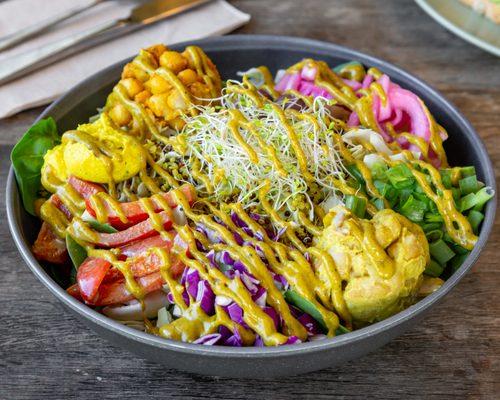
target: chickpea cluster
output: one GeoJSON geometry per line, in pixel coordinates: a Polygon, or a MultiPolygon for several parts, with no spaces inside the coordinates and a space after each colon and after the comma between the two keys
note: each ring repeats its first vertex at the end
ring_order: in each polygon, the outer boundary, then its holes
{"type": "MultiPolygon", "coordinates": [[[[148,61],[155,69],[163,67],[171,71],[180,81],[191,98],[189,103],[179,90],[163,77],[156,73],[150,74],[133,62],[129,63],[125,66],[119,83],[125,88],[129,99],[141,104],[154,120],[159,128],[170,127],[179,130],[185,125],[181,115],[190,113],[190,103],[202,104],[204,99],[212,98],[211,88],[207,83],[206,75],[197,73],[195,63],[190,53],[186,51],[181,53],[169,50],[166,46],[159,44],[145,50],[148,56],[148,61]]],[[[134,131],[138,129],[137,124],[127,107],[111,95],[106,108],[112,120],[120,127],[128,127],[129,130],[134,131]]],[[[207,64],[212,76],[211,80],[219,96],[221,85],[220,77],[214,64],[203,54],[206,58],[207,64]]]]}

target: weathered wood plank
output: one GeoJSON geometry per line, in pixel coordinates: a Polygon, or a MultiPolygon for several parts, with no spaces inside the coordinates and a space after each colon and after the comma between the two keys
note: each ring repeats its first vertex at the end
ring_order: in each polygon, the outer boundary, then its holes
{"type": "MultiPolygon", "coordinates": [[[[21,260],[10,237],[5,220],[5,199],[3,193],[0,199],[0,239],[2,251],[0,264],[0,398],[11,399],[134,398],[165,398],[188,399],[204,398],[231,399],[255,398],[282,399],[371,398],[380,399],[423,398],[497,398],[500,390],[500,278],[496,250],[500,244],[500,223],[498,219],[489,244],[474,269],[417,328],[376,352],[339,368],[322,371],[305,376],[260,381],[209,378],[179,373],[140,359],[102,340],[63,311],[56,300],[35,278],[21,260]]],[[[500,60],[460,40],[433,22],[410,0],[371,1],[367,0],[316,0],[312,1],[286,0],[272,3],[266,0],[234,0],[234,5],[252,14],[252,21],[239,32],[294,35],[332,41],[384,58],[410,71],[438,88],[465,113],[486,143],[498,176],[500,161],[498,130],[500,123],[500,60]]],[[[0,122],[0,187],[5,188],[10,148],[41,111],[37,108],[0,122]]]]}

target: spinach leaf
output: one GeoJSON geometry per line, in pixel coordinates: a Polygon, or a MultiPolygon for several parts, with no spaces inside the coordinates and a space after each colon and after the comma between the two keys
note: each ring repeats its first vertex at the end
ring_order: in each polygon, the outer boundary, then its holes
{"type": "Polygon", "coordinates": [[[24,207],[30,214],[35,215],[35,210],[34,203],[38,196],[39,191],[41,187],[41,170],[44,160],[43,158],[47,151],[60,143],[60,139],[55,122],[51,117],[40,121],[31,127],[13,149],[11,155],[11,159],[24,207]]]}

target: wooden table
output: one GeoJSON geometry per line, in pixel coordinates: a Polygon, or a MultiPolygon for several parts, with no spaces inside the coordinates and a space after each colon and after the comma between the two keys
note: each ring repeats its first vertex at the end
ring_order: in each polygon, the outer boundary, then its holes
{"type": "MultiPolygon", "coordinates": [[[[342,367],[296,377],[258,381],[211,378],[180,373],[143,360],[101,339],[63,311],[57,300],[37,281],[21,259],[11,239],[6,220],[3,193],[0,202],[0,238],[2,245],[0,262],[0,399],[134,398],[188,398],[319,399],[334,397],[387,399],[424,398],[498,398],[500,389],[500,278],[497,248],[500,244],[500,228],[498,220],[488,246],[474,269],[417,328],[377,351],[342,367]]],[[[390,61],[412,72],[439,89],[466,114],[486,143],[498,175],[500,159],[499,127],[500,123],[500,60],[468,44],[440,27],[410,0],[371,1],[367,0],[284,0],[273,2],[266,0],[234,0],[233,4],[252,15],[252,21],[238,32],[303,36],[342,44],[390,61]]],[[[42,109],[35,109],[0,122],[0,187],[5,187],[11,147],[42,109]]]]}

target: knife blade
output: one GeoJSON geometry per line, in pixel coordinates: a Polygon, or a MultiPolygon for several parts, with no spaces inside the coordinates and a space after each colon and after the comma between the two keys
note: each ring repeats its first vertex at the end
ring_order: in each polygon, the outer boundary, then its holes
{"type": "Polygon", "coordinates": [[[88,30],[82,31],[58,41],[18,55],[0,62],[0,85],[13,80],[76,53],[104,42],[126,34],[207,3],[213,0],[151,0],[132,9],[129,16],[125,19],[103,23],[88,30]]]}

